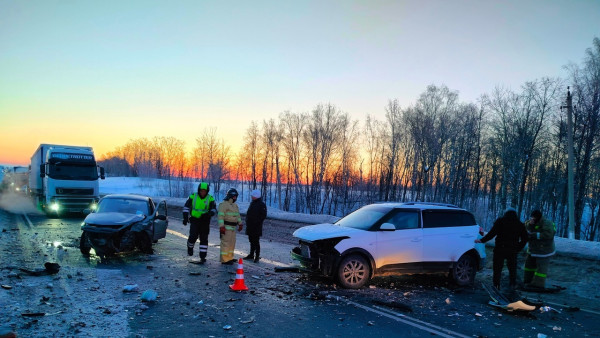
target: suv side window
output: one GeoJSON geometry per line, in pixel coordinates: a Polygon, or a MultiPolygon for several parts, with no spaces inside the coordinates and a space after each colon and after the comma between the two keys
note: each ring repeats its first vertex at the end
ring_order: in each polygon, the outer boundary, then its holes
{"type": "Polygon", "coordinates": [[[423,227],[428,228],[451,227],[476,225],[475,219],[472,214],[463,211],[443,210],[423,210],[423,227]]]}
{"type": "Polygon", "coordinates": [[[420,228],[419,215],[418,211],[404,210],[397,210],[391,214],[385,222],[385,223],[389,223],[394,224],[396,230],[411,229],[416,229],[420,228]]]}

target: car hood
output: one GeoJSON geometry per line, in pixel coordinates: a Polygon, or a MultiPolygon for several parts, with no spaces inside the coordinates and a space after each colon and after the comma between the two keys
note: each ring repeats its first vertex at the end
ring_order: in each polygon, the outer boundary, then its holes
{"type": "Polygon", "coordinates": [[[293,234],[293,236],[303,240],[310,241],[341,237],[349,237],[358,232],[363,231],[358,229],[336,225],[328,223],[307,226],[297,229],[293,234]]]}
{"type": "Polygon", "coordinates": [[[87,224],[102,225],[111,226],[124,225],[134,223],[142,220],[146,217],[144,215],[136,214],[123,213],[111,212],[105,212],[101,213],[94,213],[90,214],[85,218],[84,222],[87,224]]]}

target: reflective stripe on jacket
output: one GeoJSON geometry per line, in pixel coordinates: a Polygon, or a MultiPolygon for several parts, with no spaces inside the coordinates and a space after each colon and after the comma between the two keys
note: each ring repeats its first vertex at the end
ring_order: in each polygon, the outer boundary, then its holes
{"type": "Polygon", "coordinates": [[[554,237],[556,230],[554,223],[542,217],[539,222],[535,224],[531,224],[529,220],[524,223],[528,232],[537,234],[537,239],[530,239],[529,244],[528,253],[535,257],[547,257],[553,255],[555,252],[555,248],[554,237]]]}
{"type": "Polygon", "coordinates": [[[225,227],[225,222],[237,224],[241,224],[242,222],[240,214],[238,205],[232,202],[232,200],[230,199],[219,204],[218,209],[218,225],[221,227],[225,227]]]}
{"type": "Polygon", "coordinates": [[[203,199],[196,193],[193,194],[188,197],[192,200],[191,206],[192,210],[191,211],[191,216],[196,218],[200,218],[204,214],[209,212],[211,202],[214,202],[214,198],[210,195],[208,193],[204,199],[203,199]]]}

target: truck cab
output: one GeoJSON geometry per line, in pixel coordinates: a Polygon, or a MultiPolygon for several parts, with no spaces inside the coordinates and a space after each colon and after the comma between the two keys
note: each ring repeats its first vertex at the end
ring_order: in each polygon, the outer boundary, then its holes
{"type": "Polygon", "coordinates": [[[98,167],[91,147],[64,146],[42,144],[33,155],[30,170],[30,190],[39,208],[51,215],[58,215],[68,212],[81,212],[85,209],[94,209],[99,199],[99,178],[104,179],[104,168],[98,167]]]}

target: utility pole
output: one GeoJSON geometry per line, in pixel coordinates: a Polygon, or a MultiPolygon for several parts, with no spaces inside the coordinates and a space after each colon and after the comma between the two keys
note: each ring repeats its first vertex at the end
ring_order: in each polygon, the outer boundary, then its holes
{"type": "Polygon", "coordinates": [[[568,165],[567,169],[568,183],[568,239],[575,239],[574,228],[574,157],[573,134],[573,125],[572,116],[573,112],[572,99],[569,86],[568,88],[566,106],[561,106],[561,108],[567,108],[567,113],[568,117],[567,121],[568,165]]]}

